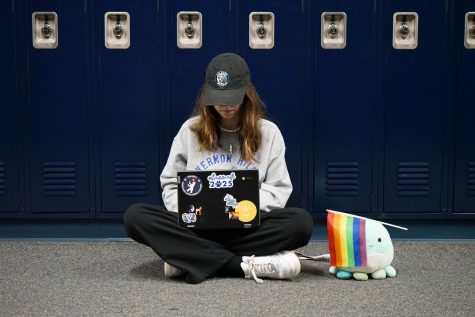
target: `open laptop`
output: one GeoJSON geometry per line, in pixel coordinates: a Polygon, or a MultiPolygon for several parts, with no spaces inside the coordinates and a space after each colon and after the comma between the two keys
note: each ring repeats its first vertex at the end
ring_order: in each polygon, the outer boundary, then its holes
{"type": "Polygon", "coordinates": [[[178,224],[183,227],[201,229],[255,228],[260,225],[258,173],[257,170],[217,170],[213,171],[194,171],[178,172],[177,178],[178,182],[178,211],[179,215],[178,224]]]}

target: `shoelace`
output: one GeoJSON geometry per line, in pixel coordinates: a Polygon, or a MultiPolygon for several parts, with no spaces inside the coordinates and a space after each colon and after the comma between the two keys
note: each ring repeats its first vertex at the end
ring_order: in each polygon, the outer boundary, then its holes
{"type": "Polygon", "coordinates": [[[269,263],[254,263],[255,257],[254,255],[250,257],[247,263],[249,268],[249,270],[255,281],[260,284],[263,283],[263,279],[258,278],[256,274],[263,273],[271,273],[275,272],[275,269],[272,263],[268,262],[269,263]]]}

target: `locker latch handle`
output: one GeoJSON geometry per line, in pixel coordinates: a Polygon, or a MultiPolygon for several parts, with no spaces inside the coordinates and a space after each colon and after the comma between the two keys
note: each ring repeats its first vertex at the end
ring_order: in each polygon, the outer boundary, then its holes
{"type": "Polygon", "coordinates": [[[120,15],[117,15],[116,18],[116,23],[113,29],[113,33],[116,38],[119,39],[123,36],[124,32],[124,28],[122,27],[120,19],[120,15]]]}
{"type": "Polygon", "coordinates": [[[189,39],[193,38],[196,32],[196,31],[192,23],[192,20],[191,15],[188,15],[188,21],[184,31],[187,38],[189,39]]]}
{"type": "Polygon", "coordinates": [[[41,33],[44,38],[47,39],[51,37],[52,33],[53,33],[50,25],[48,19],[48,15],[45,15],[44,18],[44,24],[41,29],[41,33]]]}
{"type": "Polygon", "coordinates": [[[264,25],[263,19],[263,15],[260,15],[260,19],[256,30],[257,36],[261,39],[263,39],[266,35],[267,32],[264,25]]]}
{"type": "Polygon", "coordinates": [[[333,15],[331,15],[330,20],[330,22],[328,26],[328,34],[331,39],[335,39],[337,37],[338,31],[338,27],[335,21],[335,16],[333,15]]]}

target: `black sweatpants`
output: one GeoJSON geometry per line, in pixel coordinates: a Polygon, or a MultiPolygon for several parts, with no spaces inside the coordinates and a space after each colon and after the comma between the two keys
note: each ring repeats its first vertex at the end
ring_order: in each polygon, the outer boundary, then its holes
{"type": "Polygon", "coordinates": [[[214,275],[231,260],[236,260],[236,256],[269,255],[285,250],[292,250],[305,245],[309,242],[313,228],[313,220],[305,210],[298,208],[288,208],[278,209],[268,212],[261,212],[261,226],[254,229],[210,230],[190,230],[177,225],[177,213],[171,212],[160,206],[149,204],[137,203],[129,207],[124,216],[125,227],[130,237],[136,241],[151,247],[166,263],[181,269],[185,272],[185,280],[189,283],[200,283],[210,276],[214,275]]]}

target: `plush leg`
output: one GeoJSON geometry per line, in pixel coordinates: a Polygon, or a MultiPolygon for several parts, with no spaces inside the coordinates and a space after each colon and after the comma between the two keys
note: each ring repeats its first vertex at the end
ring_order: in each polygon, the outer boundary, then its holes
{"type": "Polygon", "coordinates": [[[364,281],[368,280],[368,275],[364,273],[358,272],[354,273],[353,272],[353,277],[357,280],[364,281]]]}
{"type": "Polygon", "coordinates": [[[350,272],[345,271],[341,270],[343,271],[338,271],[337,273],[337,277],[341,279],[348,279],[352,277],[352,273],[350,272]]]}
{"type": "Polygon", "coordinates": [[[379,269],[381,270],[378,270],[372,273],[371,276],[374,279],[382,279],[386,278],[386,273],[384,269],[379,269]]]}
{"type": "Polygon", "coordinates": [[[396,271],[392,266],[388,266],[384,269],[385,271],[387,276],[390,277],[395,277],[396,275],[396,271]]]}

